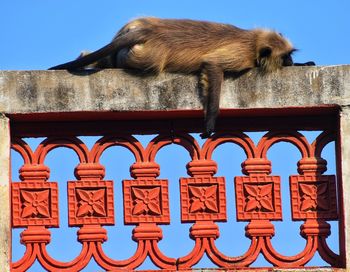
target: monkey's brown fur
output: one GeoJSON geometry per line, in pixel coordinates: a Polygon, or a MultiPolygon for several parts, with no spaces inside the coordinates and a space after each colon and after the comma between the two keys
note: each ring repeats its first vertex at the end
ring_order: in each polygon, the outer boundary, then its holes
{"type": "Polygon", "coordinates": [[[71,70],[84,67],[102,68],[129,68],[160,73],[165,71],[170,72],[191,73],[200,72],[200,82],[205,96],[204,105],[206,128],[201,137],[209,137],[214,130],[216,118],[219,112],[220,93],[224,72],[240,72],[251,68],[258,67],[262,73],[272,72],[285,66],[293,65],[291,55],[294,50],[290,42],[274,31],[261,29],[246,30],[238,28],[232,25],[200,21],[150,18],[140,18],[127,24],[119,31],[110,44],[90,54],[81,57],[74,61],[51,68],[52,69],[66,69],[71,70]]]}

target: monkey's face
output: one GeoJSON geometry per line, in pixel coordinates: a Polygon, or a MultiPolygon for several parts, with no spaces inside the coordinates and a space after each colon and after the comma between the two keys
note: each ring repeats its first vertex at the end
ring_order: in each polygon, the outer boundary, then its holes
{"type": "Polygon", "coordinates": [[[293,64],[292,53],[294,52],[289,52],[291,53],[287,53],[283,55],[282,54],[281,60],[282,58],[282,66],[292,66],[293,64]]]}
{"type": "Polygon", "coordinates": [[[295,50],[288,40],[284,38],[281,34],[274,32],[269,31],[261,32],[258,38],[258,50],[257,65],[262,72],[272,72],[281,68],[285,66],[292,66],[293,62],[292,55],[295,50]]]}
{"type": "Polygon", "coordinates": [[[281,68],[285,66],[293,66],[293,61],[292,56],[293,50],[289,52],[285,53],[282,53],[274,54],[273,49],[269,48],[263,48],[260,52],[260,57],[259,57],[257,62],[258,66],[264,72],[272,72],[281,68]]]}

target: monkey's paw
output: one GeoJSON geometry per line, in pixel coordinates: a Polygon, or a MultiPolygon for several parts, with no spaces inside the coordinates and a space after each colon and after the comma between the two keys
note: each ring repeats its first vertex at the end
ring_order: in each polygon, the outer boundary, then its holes
{"type": "Polygon", "coordinates": [[[211,136],[213,132],[211,131],[207,131],[202,133],[201,132],[200,136],[202,139],[206,139],[210,137],[211,136]]]}
{"type": "Polygon", "coordinates": [[[315,62],[311,61],[307,62],[306,61],[305,66],[315,66],[316,65],[315,62]]]}

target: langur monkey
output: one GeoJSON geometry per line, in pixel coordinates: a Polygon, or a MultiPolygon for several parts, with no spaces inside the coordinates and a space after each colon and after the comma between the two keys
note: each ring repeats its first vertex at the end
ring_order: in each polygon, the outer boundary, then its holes
{"type": "Polygon", "coordinates": [[[228,24],[189,20],[149,18],[141,18],[132,21],[125,25],[116,35],[110,43],[95,52],[83,54],[76,60],[50,68],[51,70],[65,69],[70,71],[85,68],[95,68],[99,69],[110,68],[118,68],[135,69],[157,73],[165,72],[194,73],[199,73],[200,85],[203,92],[204,100],[205,130],[200,137],[205,138],[210,137],[215,128],[215,122],[219,112],[220,91],[224,76],[224,72],[233,72],[237,73],[246,71],[256,66],[262,74],[273,72],[285,66],[302,66],[316,65],[312,62],[294,64],[292,58],[292,54],[295,50],[291,43],[280,34],[274,31],[262,29],[245,30],[228,24]]]}

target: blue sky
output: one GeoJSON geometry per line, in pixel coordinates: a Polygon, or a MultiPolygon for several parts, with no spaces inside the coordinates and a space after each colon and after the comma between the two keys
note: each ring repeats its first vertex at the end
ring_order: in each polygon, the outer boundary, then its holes
{"type": "Polygon", "coordinates": [[[119,28],[131,19],[142,16],[154,16],[168,18],[188,18],[230,23],[243,28],[263,27],[276,29],[290,39],[296,47],[300,49],[295,56],[295,60],[300,62],[309,60],[313,60],[319,65],[345,64],[350,63],[349,45],[350,41],[350,21],[349,17],[350,2],[346,0],[330,0],[260,1],[256,0],[238,1],[227,0],[215,1],[184,0],[168,1],[153,0],[143,1],[111,1],[69,0],[51,1],[35,0],[31,1],[9,0],[2,0],[0,4],[0,31],[1,35],[0,54],[0,70],[20,70],[45,69],[54,65],[76,58],[83,49],[94,50],[108,43],[119,28]]]}
{"type": "MultiPolygon", "coordinates": [[[[166,18],[187,18],[229,23],[245,28],[263,27],[275,29],[288,37],[299,51],[295,55],[295,61],[301,62],[312,60],[319,65],[330,65],[349,64],[350,25],[349,20],[350,1],[301,0],[293,1],[231,1],[197,1],[182,0],[170,1],[94,1],[70,0],[50,1],[34,0],[30,1],[2,0],[0,4],[0,31],[2,35],[0,46],[0,70],[38,70],[47,68],[76,58],[82,50],[95,50],[109,42],[117,30],[131,19],[142,16],[154,16],[166,18]]],[[[67,228],[66,207],[65,184],[66,180],[74,180],[73,170],[78,160],[70,150],[58,149],[49,154],[46,163],[51,169],[50,180],[59,182],[62,199],[60,219],[61,229],[53,230],[52,243],[47,247],[50,254],[61,260],[68,261],[79,253],[81,247],[76,241],[76,228],[67,228]]],[[[130,239],[132,227],[123,225],[121,201],[116,199],[116,226],[108,227],[109,239],[105,245],[106,253],[117,259],[124,259],[133,254],[135,243],[130,239]]],[[[189,224],[180,224],[178,206],[171,208],[173,225],[163,227],[164,239],[159,246],[167,254],[175,257],[186,254],[194,244],[188,237],[189,224]]],[[[234,201],[231,197],[228,207],[229,222],[225,225],[220,223],[221,236],[218,240],[218,247],[225,253],[232,256],[242,254],[250,242],[244,236],[244,223],[235,222],[234,201]]],[[[172,199],[178,198],[177,186],[178,178],[187,176],[185,166],[189,159],[187,153],[179,147],[170,146],[161,151],[157,158],[162,170],[160,178],[166,178],[175,185],[170,190],[172,199]],[[178,159],[169,163],[168,156],[169,152],[178,159]]],[[[112,148],[102,157],[107,172],[106,179],[113,179],[115,183],[116,198],[121,198],[121,180],[130,178],[128,169],[133,160],[131,154],[120,148],[112,148]]],[[[240,174],[240,164],[245,158],[242,150],[232,145],[225,145],[213,154],[219,165],[218,176],[226,176],[227,196],[233,196],[233,177],[240,174]]],[[[301,158],[297,150],[288,144],[280,143],[268,154],[273,163],[273,174],[282,176],[282,182],[288,184],[288,175],[296,174],[296,163],[301,158]],[[281,152],[288,155],[281,158],[281,152]]],[[[285,255],[295,254],[303,248],[304,240],[298,236],[300,223],[276,222],[275,247],[285,255]]],[[[20,230],[14,230],[13,260],[19,259],[24,251],[24,247],[18,243],[20,230]]],[[[333,145],[328,145],[323,155],[329,162],[329,174],[335,173],[333,145]]],[[[285,199],[284,218],[290,219],[288,189],[285,184],[282,194],[285,199]]],[[[22,162],[18,155],[14,153],[13,158],[14,181],[19,179],[16,173],[22,162]]],[[[337,251],[337,233],[331,237],[330,246],[337,251]]],[[[96,271],[97,267],[92,262],[85,271],[96,271]]],[[[210,267],[210,263],[205,259],[199,266],[210,267]]],[[[148,262],[141,268],[151,268],[152,264],[148,262]]],[[[267,265],[260,258],[256,265],[267,265]]],[[[41,271],[36,265],[31,271],[41,271]]],[[[259,140],[261,134],[252,136],[259,140]]],[[[312,264],[321,264],[317,260],[312,264]]],[[[87,139],[92,143],[95,139],[87,139]]]]}

